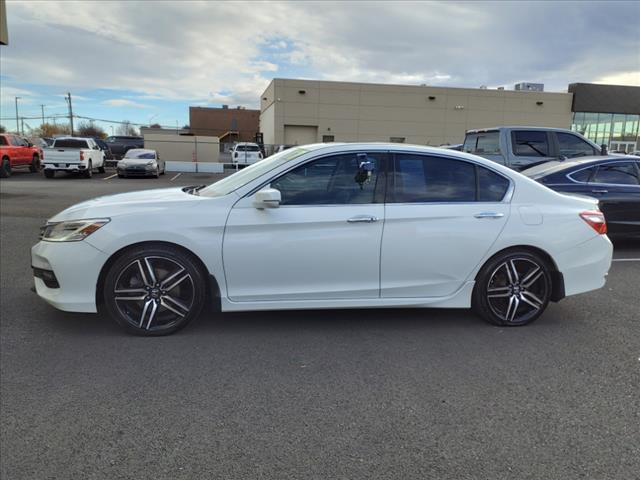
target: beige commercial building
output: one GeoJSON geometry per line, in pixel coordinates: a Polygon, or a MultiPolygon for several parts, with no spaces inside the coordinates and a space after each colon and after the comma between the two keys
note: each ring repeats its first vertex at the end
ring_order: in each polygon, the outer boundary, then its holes
{"type": "Polygon", "coordinates": [[[302,144],[335,141],[387,141],[429,145],[454,144],[462,142],[467,129],[507,125],[522,125],[570,128],[572,118],[572,94],[535,91],[524,91],[353,83],[303,80],[273,79],[261,97],[260,128],[266,144],[302,144]]]}

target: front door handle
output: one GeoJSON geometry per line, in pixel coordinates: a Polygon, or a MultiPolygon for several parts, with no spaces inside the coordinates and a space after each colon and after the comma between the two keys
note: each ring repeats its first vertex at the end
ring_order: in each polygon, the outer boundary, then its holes
{"type": "Polygon", "coordinates": [[[608,192],[608,190],[604,189],[592,189],[592,193],[603,194],[609,193],[608,192]]]}
{"type": "Polygon", "coordinates": [[[492,212],[482,212],[474,215],[475,218],[480,219],[486,219],[484,218],[492,219],[496,219],[504,217],[504,213],[492,212]]]}
{"type": "Polygon", "coordinates": [[[378,221],[378,218],[374,216],[366,215],[358,215],[347,220],[348,223],[370,223],[378,221]]]}

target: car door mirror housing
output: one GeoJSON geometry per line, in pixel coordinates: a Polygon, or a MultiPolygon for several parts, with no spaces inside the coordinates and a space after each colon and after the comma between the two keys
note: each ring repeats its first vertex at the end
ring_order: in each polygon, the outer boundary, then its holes
{"type": "Polygon", "coordinates": [[[259,209],[272,208],[276,208],[280,206],[281,198],[281,193],[279,190],[272,188],[265,188],[255,193],[253,204],[255,208],[259,209]]]}

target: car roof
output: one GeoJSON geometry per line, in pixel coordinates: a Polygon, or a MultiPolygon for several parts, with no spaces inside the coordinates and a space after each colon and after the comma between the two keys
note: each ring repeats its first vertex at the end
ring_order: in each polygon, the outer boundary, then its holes
{"type": "Polygon", "coordinates": [[[514,129],[519,130],[521,129],[532,130],[548,131],[565,132],[577,134],[579,135],[579,133],[566,128],[548,127],[535,126],[517,125],[513,125],[509,126],[500,126],[484,128],[474,129],[467,130],[466,133],[481,133],[493,131],[508,130],[514,129]]]}

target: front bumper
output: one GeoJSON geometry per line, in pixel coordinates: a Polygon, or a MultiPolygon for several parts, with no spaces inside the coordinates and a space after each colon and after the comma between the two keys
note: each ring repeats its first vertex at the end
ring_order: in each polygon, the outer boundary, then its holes
{"type": "Polygon", "coordinates": [[[141,177],[150,176],[156,176],[156,168],[151,169],[125,168],[118,167],[116,172],[120,175],[129,176],[137,176],[141,177]]]}
{"type": "Polygon", "coordinates": [[[73,242],[53,242],[41,241],[31,249],[31,260],[33,268],[53,272],[60,288],[48,288],[43,279],[34,276],[35,288],[37,294],[53,306],[63,311],[96,313],[97,309],[96,302],[96,288],[100,272],[108,257],[105,253],[92,246],[85,241],[73,242]]]}

